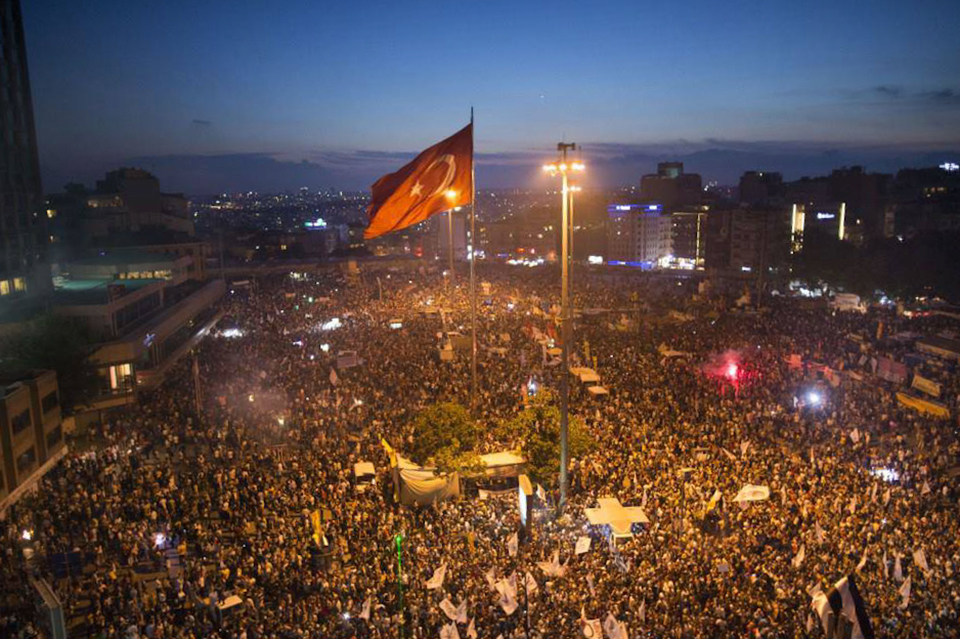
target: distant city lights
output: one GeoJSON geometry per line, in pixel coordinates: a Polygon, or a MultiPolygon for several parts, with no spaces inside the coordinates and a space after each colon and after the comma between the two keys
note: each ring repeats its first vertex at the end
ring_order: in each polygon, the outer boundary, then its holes
{"type": "Polygon", "coordinates": [[[955,163],[951,162],[947,162],[938,166],[940,168],[949,172],[954,172],[960,170],[960,164],[955,163]]]}
{"type": "Polygon", "coordinates": [[[319,229],[326,228],[327,224],[323,218],[317,217],[315,221],[311,221],[305,222],[304,227],[311,229],[319,229]]]}
{"type": "Polygon", "coordinates": [[[244,336],[244,332],[238,328],[229,328],[220,332],[220,336],[226,338],[239,338],[244,336]]]}

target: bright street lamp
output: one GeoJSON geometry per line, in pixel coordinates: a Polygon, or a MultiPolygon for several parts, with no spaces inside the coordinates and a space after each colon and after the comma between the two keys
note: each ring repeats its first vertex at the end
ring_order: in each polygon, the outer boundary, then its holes
{"type": "Polygon", "coordinates": [[[568,162],[567,153],[578,149],[574,143],[558,143],[559,161],[554,164],[543,165],[543,170],[553,176],[560,174],[562,178],[562,224],[561,228],[562,248],[561,274],[562,284],[561,307],[562,356],[561,389],[561,422],[560,426],[561,448],[560,473],[560,495],[559,512],[562,513],[567,500],[569,455],[568,431],[569,371],[570,321],[569,294],[569,258],[570,250],[572,189],[569,184],[568,173],[585,170],[585,165],[579,161],[568,162]]]}

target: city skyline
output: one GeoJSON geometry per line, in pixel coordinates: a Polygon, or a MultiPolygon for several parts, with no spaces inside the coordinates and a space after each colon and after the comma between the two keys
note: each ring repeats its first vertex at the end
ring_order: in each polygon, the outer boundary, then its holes
{"type": "Polygon", "coordinates": [[[422,3],[376,9],[359,5],[324,7],[294,2],[282,15],[268,7],[168,4],[158,8],[103,2],[82,6],[40,1],[24,9],[45,192],[57,191],[67,181],[87,182],[116,165],[138,165],[154,172],[172,188],[196,194],[248,189],[281,191],[299,187],[360,189],[467,122],[471,104],[477,112],[478,183],[482,187],[547,186],[537,167],[561,137],[581,143],[592,161],[591,179],[597,187],[633,183],[661,159],[679,159],[708,179],[731,184],[741,171],[753,168],[782,172],[789,179],[855,163],[877,172],[957,160],[960,147],[960,94],[954,72],[960,49],[948,30],[960,15],[954,2],[927,2],[921,10],[891,2],[875,4],[869,13],[848,4],[713,7],[706,3],[641,8],[619,1],[597,7],[536,4],[510,8],[508,21],[497,2],[462,11],[452,5],[422,3]]]}

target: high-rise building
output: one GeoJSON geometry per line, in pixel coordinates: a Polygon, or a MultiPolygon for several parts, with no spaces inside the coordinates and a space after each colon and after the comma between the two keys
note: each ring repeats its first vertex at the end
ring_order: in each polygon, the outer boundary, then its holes
{"type": "Polygon", "coordinates": [[[17,299],[47,288],[50,278],[49,270],[44,274],[44,258],[47,239],[34,119],[21,11],[19,0],[0,0],[0,127],[2,131],[0,138],[0,314],[17,299]]]}
{"type": "Polygon", "coordinates": [[[608,251],[606,256],[607,262],[634,262],[652,268],[673,254],[672,217],[663,212],[663,206],[659,204],[611,204],[608,208],[608,251]]]}

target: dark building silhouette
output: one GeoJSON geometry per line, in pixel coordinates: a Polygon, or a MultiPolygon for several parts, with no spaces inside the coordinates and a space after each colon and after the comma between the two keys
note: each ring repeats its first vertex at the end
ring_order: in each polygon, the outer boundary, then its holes
{"type": "Polygon", "coordinates": [[[0,121],[2,128],[0,171],[0,313],[5,305],[32,292],[38,292],[49,286],[49,271],[44,275],[44,256],[47,239],[34,119],[21,11],[18,0],[0,0],[0,121]]]}
{"type": "Polygon", "coordinates": [[[904,169],[898,172],[892,188],[895,204],[891,206],[895,216],[895,232],[900,235],[908,236],[923,232],[938,231],[960,231],[960,170],[941,167],[931,167],[918,169],[904,169]]]}
{"type": "Polygon", "coordinates": [[[785,192],[782,174],[778,172],[758,171],[747,171],[741,177],[739,183],[739,202],[749,204],[757,204],[766,202],[776,198],[782,198],[785,192]]]}
{"type": "Polygon", "coordinates": [[[683,173],[683,162],[664,162],[658,164],[658,170],[657,174],[644,175],[641,179],[640,197],[643,203],[653,202],[658,203],[666,207],[673,207],[679,205],[693,205],[701,203],[703,195],[702,180],[700,174],[683,173]]]}

